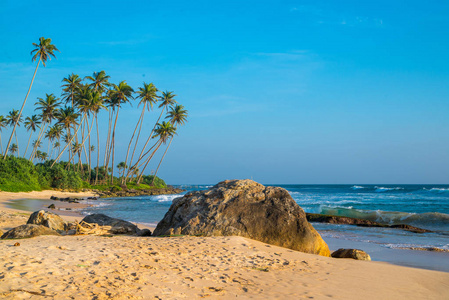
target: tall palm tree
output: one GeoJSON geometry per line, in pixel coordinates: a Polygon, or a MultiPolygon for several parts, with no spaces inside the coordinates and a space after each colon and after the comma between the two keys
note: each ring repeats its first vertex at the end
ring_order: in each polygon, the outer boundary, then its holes
{"type": "Polygon", "coordinates": [[[154,155],[162,144],[165,144],[169,138],[173,136],[176,132],[176,130],[170,122],[166,122],[164,120],[161,124],[157,123],[157,127],[155,130],[155,134],[153,138],[158,138],[158,140],[156,148],[152,153],[148,159],[147,159],[144,167],[143,168],[137,181],[137,184],[139,184],[141,180],[143,173],[154,155]]]}
{"type": "MultiPolygon", "coordinates": [[[[171,107],[171,109],[168,113],[166,118],[169,118],[169,120],[176,130],[178,125],[184,125],[187,121],[188,111],[184,109],[184,105],[176,105],[171,107]]],[[[174,137],[174,135],[172,135],[169,143],[158,165],[152,180],[151,185],[154,185],[154,181],[158,172],[160,166],[169,148],[174,137]]]]}
{"type": "Polygon", "coordinates": [[[25,122],[25,129],[26,127],[27,131],[31,131],[30,134],[25,152],[23,155],[23,157],[25,157],[29,146],[32,135],[36,130],[38,128],[40,128],[39,124],[40,125],[41,123],[40,118],[36,115],[32,115],[31,117],[26,117],[25,122]]]}
{"type": "Polygon", "coordinates": [[[7,125],[7,120],[4,116],[0,115],[0,149],[2,154],[3,154],[3,150],[2,146],[1,137],[2,128],[5,128],[7,125]]]}
{"type": "MultiPolygon", "coordinates": [[[[41,61],[45,68],[47,60],[51,60],[51,56],[56,57],[54,53],[59,50],[51,43],[51,39],[42,37],[39,40],[39,44],[33,43],[35,49],[31,51],[31,54],[35,53],[32,58],[33,63],[38,58],[38,62],[32,78],[32,80],[25,98],[19,113],[19,119],[21,115],[31,89],[39,65],[41,61]]],[[[14,127],[8,142],[7,149],[5,150],[5,154],[4,159],[6,159],[6,155],[16,129],[17,123],[14,126],[14,127]]]]}
{"type": "MultiPolygon", "coordinates": [[[[112,101],[113,105],[113,110],[116,109],[116,113],[113,130],[112,131],[111,143],[112,157],[112,168],[111,185],[113,182],[114,163],[115,153],[115,133],[118,117],[119,111],[122,104],[129,102],[133,98],[132,94],[134,91],[124,80],[117,85],[113,84],[113,87],[110,93],[110,97],[112,101]]],[[[109,157],[108,158],[106,168],[108,167],[109,157]]]]}
{"type": "MultiPolygon", "coordinates": [[[[137,98],[141,99],[138,106],[143,103],[142,111],[131,138],[128,148],[125,160],[125,166],[128,161],[128,157],[131,145],[133,141],[134,136],[138,128],[139,128],[134,147],[129,164],[131,165],[135,152],[139,138],[143,121],[144,114],[146,107],[150,111],[153,107],[153,105],[158,101],[157,90],[153,83],[146,84],[144,81],[143,87],[139,87],[137,98]]],[[[122,176],[122,185],[124,182],[125,169],[122,176]]]]}
{"type": "MultiPolygon", "coordinates": [[[[14,110],[10,111],[6,118],[7,119],[6,124],[12,127],[20,126],[20,124],[22,121],[22,119],[20,115],[18,110],[12,109],[14,110]]],[[[14,132],[14,134],[16,141],[16,146],[17,156],[19,156],[19,145],[16,132],[14,132]]],[[[5,156],[7,153],[5,148],[5,150],[5,156]]]]}
{"type": "Polygon", "coordinates": [[[161,113],[154,126],[140,154],[136,164],[138,164],[144,157],[144,153],[146,149],[148,143],[152,138],[154,136],[152,136],[155,131],[157,125],[159,125],[159,122],[162,116],[162,115],[167,108],[168,111],[168,107],[178,102],[173,98],[177,96],[173,92],[169,91],[164,91],[166,92],[162,92],[162,96],[160,98],[160,103],[158,107],[162,108],[161,113]]]}

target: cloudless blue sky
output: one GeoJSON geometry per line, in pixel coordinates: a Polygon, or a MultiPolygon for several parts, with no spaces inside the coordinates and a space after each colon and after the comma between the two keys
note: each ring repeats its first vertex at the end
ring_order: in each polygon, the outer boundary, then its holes
{"type": "MultiPolygon", "coordinates": [[[[83,77],[104,69],[114,83],[126,80],[135,90],[144,82],[152,82],[161,90],[172,90],[189,112],[189,121],[174,140],[159,173],[168,183],[215,183],[224,179],[249,178],[266,183],[449,183],[449,1],[439,1],[149,1],[20,1],[0,0],[0,114],[6,115],[12,108],[20,109],[35,67],[31,60],[32,43],[42,36],[50,39],[62,51],[44,67],[39,68],[24,114],[31,115],[37,97],[44,97],[46,92],[60,95],[61,80],[72,72],[83,77]]],[[[117,163],[126,153],[126,148],[140,111],[135,104],[126,108],[119,117],[117,163]]],[[[149,129],[157,117],[156,111],[146,116],[146,124],[149,129]]],[[[20,135],[27,136],[22,127],[20,135]]]]}

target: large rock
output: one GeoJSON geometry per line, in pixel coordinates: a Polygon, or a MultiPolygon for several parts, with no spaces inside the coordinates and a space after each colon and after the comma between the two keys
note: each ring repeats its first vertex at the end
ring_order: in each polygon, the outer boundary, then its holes
{"type": "Polygon", "coordinates": [[[331,256],[335,258],[350,258],[358,260],[365,260],[370,261],[371,259],[369,255],[364,251],[357,249],[345,249],[341,248],[334,252],[333,252],[331,256]]]}
{"type": "Polygon", "coordinates": [[[42,225],[54,230],[59,231],[63,231],[67,229],[67,226],[64,220],[58,215],[51,212],[43,211],[45,210],[41,210],[35,212],[31,214],[27,222],[27,224],[31,224],[42,225]]]}
{"type": "Polygon", "coordinates": [[[206,191],[191,192],[182,197],[174,199],[170,209],[154,231],[153,236],[182,234],[187,235],[222,236],[236,235],[308,253],[319,254],[325,256],[330,256],[330,252],[326,243],[307,220],[304,212],[285,189],[277,187],[266,187],[251,180],[228,180],[219,183],[206,191]]]}
{"type": "Polygon", "coordinates": [[[93,214],[85,217],[82,221],[89,223],[93,223],[97,224],[101,226],[111,226],[111,233],[116,234],[134,234],[138,232],[137,226],[127,221],[110,217],[106,215],[102,214],[93,214]]]}
{"type": "Polygon", "coordinates": [[[0,237],[3,239],[7,239],[5,238],[11,239],[28,238],[43,235],[59,235],[59,233],[45,226],[41,225],[29,224],[25,224],[27,225],[22,225],[12,229],[8,231],[0,237]]]}

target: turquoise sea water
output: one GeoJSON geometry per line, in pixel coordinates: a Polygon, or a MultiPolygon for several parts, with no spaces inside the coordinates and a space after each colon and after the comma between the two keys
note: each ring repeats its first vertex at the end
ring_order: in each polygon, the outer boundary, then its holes
{"type": "MultiPolygon", "coordinates": [[[[373,260],[380,260],[405,265],[445,271],[449,272],[449,253],[409,250],[416,247],[427,248],[432,247],[444,250],[449,250],[449,185],[275,185],[287,189],[293,198],[306,212],[328,214],[361,218],[391,224],[404,223],[435,231],[431,233],[418,234],[396,229],[376,228],[369,228],[345,225],[312,223],[332,249],[353,247],[369,250],[373,260]]],[[[102,213],[129,221],[154,225],[161,220],[175,198],[185,193],[177,195],[143,196],[138,197],[102,199],[91,202],[94,206],[85,209],[82,214],[102,213]]],[[[209,188],[213,185],[180,185],[186,192],[194,190],[204,190],[209,188]]]]}

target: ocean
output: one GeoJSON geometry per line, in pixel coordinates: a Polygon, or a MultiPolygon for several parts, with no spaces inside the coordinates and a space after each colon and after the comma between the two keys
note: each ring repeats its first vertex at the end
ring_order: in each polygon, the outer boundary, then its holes
{"type": "MultiPolygon", "coordinates": [[[[430,233],[414,233],[398,229],[358,227],[351,225],[312,223],[332,250],[340,248],[355,248],[367,251],[373,260],[384,261],[395,264],[449,272],[449,223],[449,185],[376,185],[359,184],[355,185],[275,185],[286,189],[297,203],[307,212],[361,218],[388,224],[407,224],[434,231],[430,233]],[[423,251],[431,248],[444,251],[423,251]],[[418,248],[422,250],[413,250],[418,248]]],[[[88,202],[94,206],[82,210],[83,214],[101,213],[130,221],[154,226],[160,221],[168,210],[174,198],[193,190],[205,190],[213,185],[180,185],[186,192],[176,195],[143,196],[124,198],[111,198],[95,200],[88,202]]]]}

